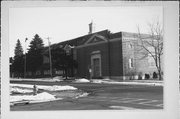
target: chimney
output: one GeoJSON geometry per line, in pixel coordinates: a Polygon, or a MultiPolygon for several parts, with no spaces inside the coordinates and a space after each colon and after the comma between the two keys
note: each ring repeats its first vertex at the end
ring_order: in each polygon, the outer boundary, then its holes
{"type": "Polygon", "coordinates": [[[93,33],[95,28],[94,29],[94,24],[92,20],[91,23],[89,25],[89,34],[92,34],[93,33]]]}

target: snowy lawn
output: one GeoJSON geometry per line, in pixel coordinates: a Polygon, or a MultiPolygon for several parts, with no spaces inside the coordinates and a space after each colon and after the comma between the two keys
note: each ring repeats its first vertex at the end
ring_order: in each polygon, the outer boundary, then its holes
{"type": "MultiPolygon", "coordinates": [[[[77,90],[77,88],[74,88],[76,87],[65,85],[67,86],[60,86],[56,85],[50,86],[36,85],[38,89],[40,89],[50,91],[56,91],[71,90],[77,90]]],[[[21,88],[28,88],[33,89],[33,85],[21,84],[10,84],[10,87],[13,88],[17,87],[18,89],[18,87],[21,88]]]]}
{"type": "Polygon", "coordinates": [[[43,100],[44,101],[48,101],[56,99],[55,96],[50,94],[46,92],[42,92],[44,93],[40,93],[36,95],[20,95],[10,96],[10,102],[25,101],[39,101],[43,100]]]}
{"type": "Polygon", "coordinates": [[[10,78],[11,81],[36,81],[49,82],[59,82],[64,81],[64,78],[59,76],[55,76],[57,77],[49,78],[40,78],[34,79],[30,79],[18,78],[20,79],[16,78],[10,78]]]}
{"type": "Polygon", "coordinates": [[[12,86],[11,88],[10,86],[10,94],[14,94],[18,93],[22,94],[23,93],[33,93],[33,90],[32,89],[28,89],[17,87],[12,86]]]}
{"type": "Polygon", "coordinates": [[[66,85],[67,86],[59,86],[57,85],[51,86],[37,85],[37,88],[42,90],[41,93],[36,94],[38,95],[33,95],[33,85],[21,84],[10,84],[10,101],[11,105],[23,103],[29,102],[27,103],[35,103],[44,102],[48,101],[61,100],[65,98],[75,98],[84,97],[88,95],[88,93],[81,91],[76,88],[75,87],[66,85]]]}

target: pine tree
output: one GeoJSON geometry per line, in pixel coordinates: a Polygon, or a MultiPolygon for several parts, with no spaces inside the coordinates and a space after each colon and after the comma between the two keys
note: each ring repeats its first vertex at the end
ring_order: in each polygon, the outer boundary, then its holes
{"type": "Polygon", "coordinates": [[[30,43],[29,48],[30,46],[30,48],[27,55],[27,70],[32,72],[33,74],[33,76],[35,76],[35,72],[38,70],[40,70],[40,68],[43,62],[43,58],[42,51],[44,46],[43,41],[39,36],[40,35],[36,34],[33,39],[30,43]]]}
{"type": "Polygon", "coordinates": [[[29,52],[35,51],[43,48],[44,47],[43,40],[38,36],[40,35],[36,34],[33,39],[30,43],[29,48],[30,46],[29,52]]]}
{"type": "Polygon", "coordinates": [[[15,56],[15,57],[19,57],[23,55],[23,50],[20,40],[18,38],[14,52],[15,56]]]}
{"type": "Polygon", "coordinates": [[[15,56],[14,55],[14,60],[12,64],[12,68],[14,73],[15,73],[15,76],[19,78],[19,77],[23,77],[24,65],[24,60],[23,49],[20,41],[18,38],[14,52],[15,56]]]}

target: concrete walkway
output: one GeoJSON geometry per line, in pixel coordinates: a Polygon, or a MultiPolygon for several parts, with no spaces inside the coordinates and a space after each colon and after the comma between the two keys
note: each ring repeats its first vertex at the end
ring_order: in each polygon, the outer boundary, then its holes
{"type": "Polygon", "coordinates": [[[116,84],[131,85],[143,85],[158,86],[163,86],[163,81],[153,80],[123,80],[119,81],[115,80],[111,80],[105,79],[101,80],[97,79],[93,79],[92,82],[95,83],[101,83],[116,84]]]}
{"type": "MultiPolygon", "coordinates": [[[[94,79],[90,80],[90,82],[76,82],[72,80],[69,82],[78,83],[101,83],[112,84],[116,84],[131,85],[143,85],[158,86],[163,86],[163,81],[155,80],[120,80],[104,79],[94,79]]],[[[62,79],[53,78],[53,79],[48,78],[44,78],[30,79],[14,79],[10,78],[10,81],[31,81],[46,82],[67,82],[62,79]]],[[[88,80],[87,78],[86,80],[88,80]]]]}

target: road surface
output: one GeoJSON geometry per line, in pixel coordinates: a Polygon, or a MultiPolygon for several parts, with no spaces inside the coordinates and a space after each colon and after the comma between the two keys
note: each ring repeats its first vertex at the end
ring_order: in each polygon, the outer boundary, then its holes
{"type": "MultiPolygon", "coordinates": [[[[36,84],[40,85],[70,85],[89,93],[90,94],[86,97],[82,97],[77,99],[67,99],[56,101],[50,102],[46,102],[34,104],[21,105],[11,106],[11,110],[14,111],[22,111],[43,110],[109,110],[113,109],[120,110],[131,110],[152,109],[163,109],[163,87],[161,86],[153,86],[131,85],[105,84],[85,83],[81,83],[53,82],[36,82],[36,84]]],[[[33,84],[35,83],[31,81],[24,81],[18,82],[14,81],[10,83],[14,83],[33,84]]]]}

